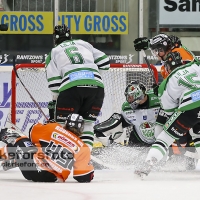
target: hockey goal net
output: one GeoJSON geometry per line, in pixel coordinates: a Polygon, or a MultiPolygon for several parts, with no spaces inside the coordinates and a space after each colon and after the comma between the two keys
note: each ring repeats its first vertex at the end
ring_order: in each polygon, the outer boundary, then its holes
{"type": "MultiPolygon", "coordinates": [[[[146,64],[111,64],[110,70],[103,73],[102,77],[105,85],[105,97],[102,109],[96,122],[97,123],[101,122],[107,119],[111,116],[113,112],[120,112],[122,104],[125,100],[124,91],[128,83],[129,83],[133,80],[137,80],[145,84],[148,89],[152,87],[154,80],[150,71],[146,64]]],[[[29,128],[33,123],[40,122],[44,122],[45,118],[30,97],[19,80],[17,78],[14,71],[12,71],[12,80],[11,113],[11,117],[12,123],[16,124],[24,133],[28,133],[29,128]]],[[[39,105],[47,117],[48,115],[48,110],[47,106],[49,101],[52,99],[50,91],[47,83],[44,64],[17,64],[16,68],[18,75],[28,90],[39,105]]],[[[155,78],[158,82],[158,74],[155,66],[151,65],[152,70],[155,78]]]]}

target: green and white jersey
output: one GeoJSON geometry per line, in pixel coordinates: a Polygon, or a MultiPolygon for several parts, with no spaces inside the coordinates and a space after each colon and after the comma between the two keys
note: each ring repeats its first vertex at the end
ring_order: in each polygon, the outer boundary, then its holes
{"type": "Polygon", "coordinates": [[[158,96],[160,100],[161,106],[168,115],[170,115],[176,110],[185,111],[193,109],[200,106],[200,67],[198,64],[192,63],[188,63],[188,64],[180,66],[173,70],[167,78],[160,84],[159,88],[159,92],[158,96]]]}
{"type": "Polygon", "coordinates": [[[143,104],[138,106],[137,109],[133,110],[128,102],[124,102],[122,106],[122,113],[121,113],[126,122],[134,126],[136,131],[135,136],[141,140],[142,141],[148,144],[151,144],[155,142],[154,132],[156,119],[159,111],[160,106],[158,98],[156,95],[155,96],[152,90],[147,93],[148,101],[143,104]]]}
{"type": "Polygon", "coordinates": [[[82,40],[67,40],[53,48],[49,54],[46,60],[46,74],[50,90],[54,93],[58,93],[74,86],[87,85],[93,85],[101,87],[104,87],[100,73],[100,70],[108,70],[110,66],[110,62],[108,56],[104,53],[100,51],[95,48],[89,43],[82,40]]]}

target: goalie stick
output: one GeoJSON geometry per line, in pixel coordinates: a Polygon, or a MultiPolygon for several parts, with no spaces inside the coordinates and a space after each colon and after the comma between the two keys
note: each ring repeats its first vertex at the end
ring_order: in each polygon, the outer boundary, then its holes
{"type": "Polygon", "coordinates": [[[42,110],[38,103],[36,101],[31,94],[22,81],[18,75],[16,67],[15,60],[16,59],[14,55],[13,57],[13,68],[17,78],[18,78],[20,82],[26,91],[29,95],[32,100],[36,105],[39,110],[43,115],[47,121],[49,120],[45,114],[42,110]]]}

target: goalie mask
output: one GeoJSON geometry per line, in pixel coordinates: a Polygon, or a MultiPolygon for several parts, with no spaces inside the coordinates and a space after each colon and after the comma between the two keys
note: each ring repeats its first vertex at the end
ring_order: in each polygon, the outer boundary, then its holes
{"type": "Polygon", "coordinates": [[[73,132],[79,136],[82,134],[84,127],[84,121],[83,117],[78,114],[69,114],[67,117],[66,121],[65,122],[66,129],[67,129],[73,132]]]}
{"type": "Polygon", "coordinates": [[[70,30],[65,24],[61,25],[58,25],[54,27],[54,34],[53,32],[54,36],[54,40],[56,45],[60,44],[61,43],[66,40],[70,40],[72,39],[71,35],[70,30]]]}
{"type": "Polygon", "coordinates": [[[138,106],[141,100],[144,99],[145,95],[146,88],[143,84],[138,82],[139,81],[133,81],[129,84],[128,84],[125,90],[125,91],[124,95],[125,93],[126,100],[130,105],[132,109],[136,109],[138,106]]]}
{"type": "Polygon", "coordinates": [[[150,48],[153,55],[157,57],[158,56],[162,58],[164,61],[164,57],[167,51],[171,50],[172,46],[172,40],[171,42],[170,37],[164,34],[160,34],[158,35],[157,35],[150,40],[150,48]]]}
{"type": "Polygon", "coordinates": [[[166,58],[165,63],[164,65],[168,73],[172,73],[170,72],[175,69],[177,67],[181,65],[183,65],[182,58],[179,52],[172,52],[168,53],[166,58]]]}

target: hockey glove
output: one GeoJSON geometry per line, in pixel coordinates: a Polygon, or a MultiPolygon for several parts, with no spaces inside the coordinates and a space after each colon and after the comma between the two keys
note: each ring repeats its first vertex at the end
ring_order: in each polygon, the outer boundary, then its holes
{"type": "Polygon", "coordinates": [[[158,96],[158,91],[159,85],[158,85],[154,83],[152,87],[153,87],[154,94],[157,96],[158,96]]]}
{"type": "Polygon", "coordinates": [[[53,120],[54,119],[54,115],[55,111],[56,102],[54,99],[52,102],[51,100],[48,104],[49,114],[49,118],[50,116],[49,120],[53,120]]]}
{"type": "Polygon", "coordinates": [[[180,38],[176,37],[178,36],[170,35],[169,37],[172,43],[173,48],[178,48],[182,45],[181,42],[180,38]]]}
{"type": "Polygon", "coordinates": [[[149,47],[149,39],[145,37],[141,37],[143,38],[138,38],[133,41],[134,45],[136,51],[147,50],[149,47]]]}
{"type": "Polygon", "coordinates": [[[44,125],[51,123],[55,123],[57,122],[53,119],[50,120],[50,119],[47,121],[45,121],[44,125]]]}

